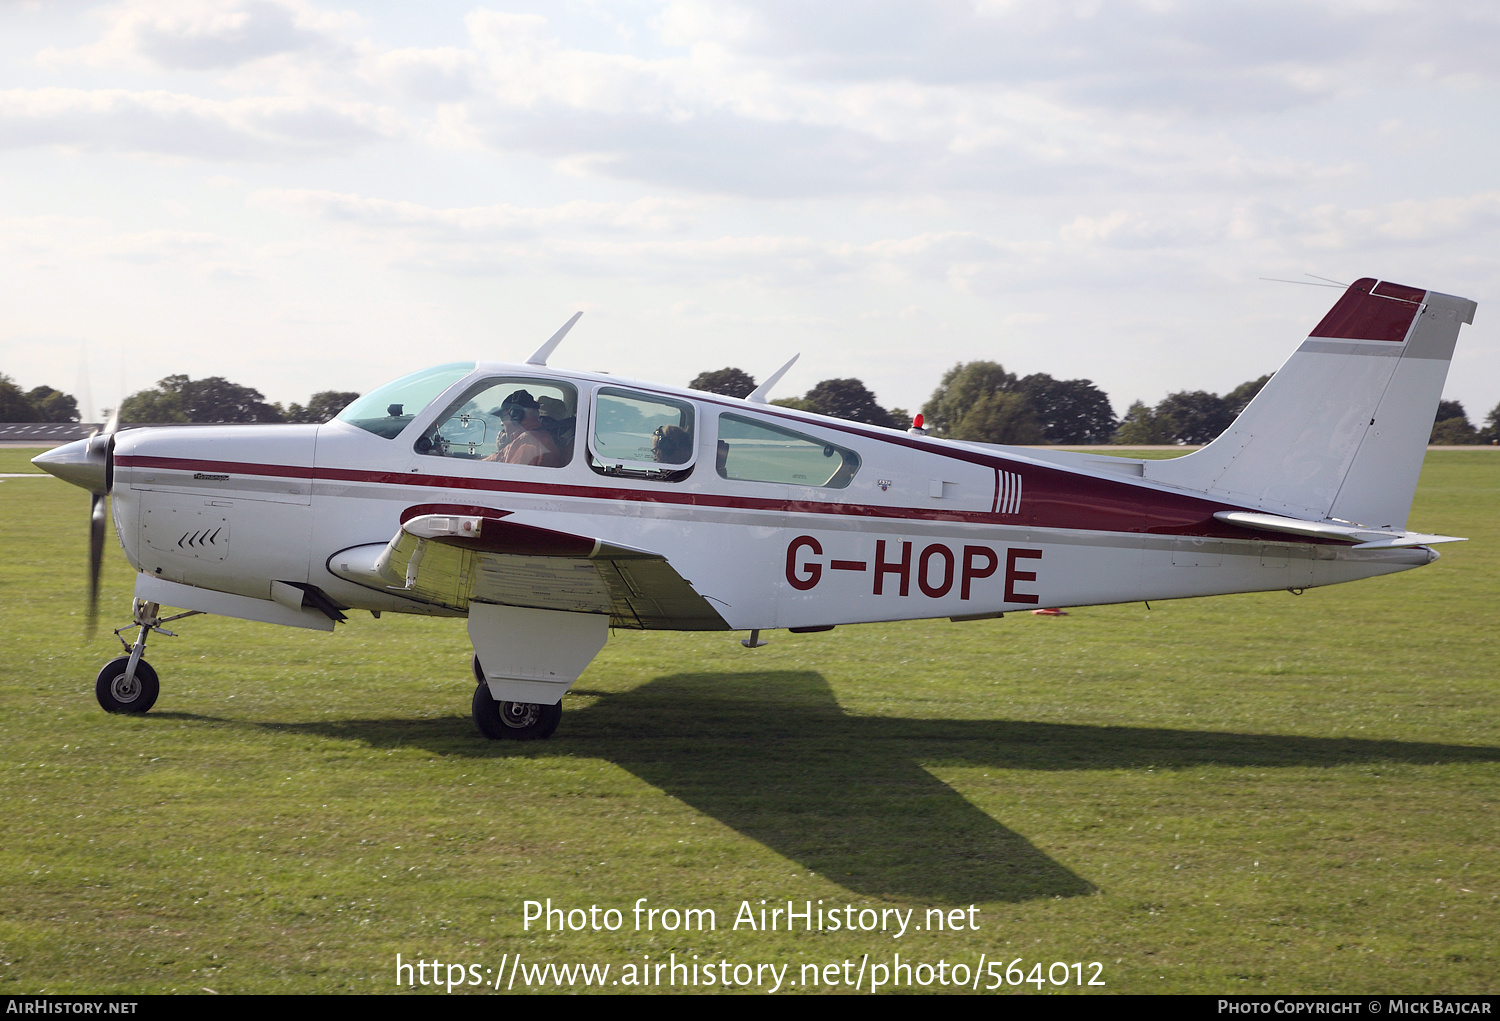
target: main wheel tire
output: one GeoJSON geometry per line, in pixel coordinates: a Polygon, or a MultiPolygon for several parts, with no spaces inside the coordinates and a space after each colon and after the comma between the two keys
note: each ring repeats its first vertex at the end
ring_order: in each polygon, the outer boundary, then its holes
{"type": "Polygon", "coordinates": [[[472,704],[473,717],[480,732],[490,740],[536,740],[550,738],[560,722],[562,712],[561,703],[550,705],[504,701],[497,701],[492,697],[487,684],[481,683],[476,687],[472,704]]]}
{"type": "Polygon", "coordinates": [[[120,656],[106,663],[98,675],[96,682],[96,699],[106,712],[138,714],[147,712],[154,706],[159,694],[159,681],[156,672],[144,659],[138,661],[132,681],[127,684],[125,676],[129,662],[129,656],[120,656]]]}

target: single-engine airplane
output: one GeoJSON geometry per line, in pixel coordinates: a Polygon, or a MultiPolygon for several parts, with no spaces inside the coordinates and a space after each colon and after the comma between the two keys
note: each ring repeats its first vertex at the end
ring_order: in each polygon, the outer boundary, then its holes
{"type": "Polygon", "coordinates": [[[145,713],[159,696],[158,676],[142,656],[148,636],[176,617],[199,612],[330,631],[352,609],[465,618],[474,649],[473,719],[487,738],[548,738],[559,724],[562,697],[603,646],[611,628],[749,631],[748,648],[769,628],[812,633],[845,624],[947,616],[957,622],[998,617],[1007,611],[1319,586],[1403,571],[1437,559],[1430,546],[1456,538],[1408,531],[1405,524],[1457,335],[1477,307],[1467,299],[1367,278],[1351,286],[1225,433],[1198,451],[1164,462],[959,442],[850,423],[765,403],[784,368],[744,400],[547,366],[577,314],[522,365],[458,362],[416,372],[362,396],[326,425],[113,429],[35,457],[36,465],[92,492],[91,599],[96,601],[106,495],[113,494],[113,524],[136,575],[132,643],[97,676],[96,695],[106,711],[145,713]]]}

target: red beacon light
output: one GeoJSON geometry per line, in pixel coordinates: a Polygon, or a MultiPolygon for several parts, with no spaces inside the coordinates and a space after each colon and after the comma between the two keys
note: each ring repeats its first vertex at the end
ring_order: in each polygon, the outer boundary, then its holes
{"type": "Polygon", "coordinates": [[[909,434],[918,435],[926,435],[926,430],[924,427],[924,417],[921,413],[917,413],[913,418],[911,427],[907,430],[909,434]]]}

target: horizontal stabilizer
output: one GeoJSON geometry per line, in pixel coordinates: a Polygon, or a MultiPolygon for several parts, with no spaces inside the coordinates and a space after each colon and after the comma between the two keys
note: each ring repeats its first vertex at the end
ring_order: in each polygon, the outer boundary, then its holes
{"type": "Polygon", "coordinates": [[[1220,511],[1213,514],[1216,519],[1229,524],[1261,531],[1270,531],[1316,538],[1347,540],[1356,544],[1354,548],[1364,549],[1421,546],[1457,541],[1466,541],[1467,538],[1410,532],[1373,529],[1346,523],[1327,521],[1311,521],[1263,513],[1232,511],[1220,511]]]}

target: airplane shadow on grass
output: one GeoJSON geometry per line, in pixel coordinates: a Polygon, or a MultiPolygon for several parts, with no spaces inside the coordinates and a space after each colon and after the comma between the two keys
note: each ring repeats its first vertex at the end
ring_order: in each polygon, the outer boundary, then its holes
{"type": "Polygon", "coordinates": [[[361,720],[260,726],[364,741],[376,747],[419,746],[444,755],[571,755],[612,761],[653,786],[854,893],[937,904],[1019,901],[1090,894],[1095,887],[980,810],[921,766],[922,761],[1029,770],[1110,770],[1140,768],[1330,766],[1369,762],[1421,764],[1500,761],[1500,748],[1423,743],[1002,721],[865,717],[846,715],[823,677],[811,671],[671,675],[624,693],[578,691],[596,700],[585,708],[568,711],[554,740],[534,743],[484,742],[467,719],[361,720]]]}

